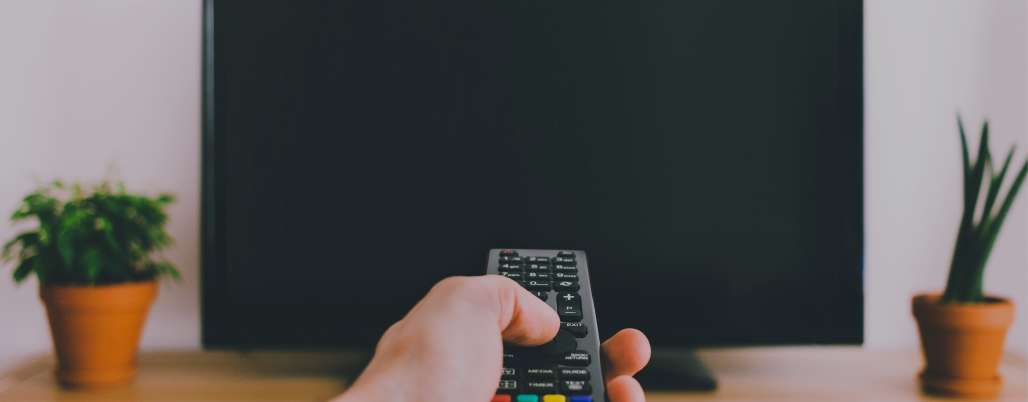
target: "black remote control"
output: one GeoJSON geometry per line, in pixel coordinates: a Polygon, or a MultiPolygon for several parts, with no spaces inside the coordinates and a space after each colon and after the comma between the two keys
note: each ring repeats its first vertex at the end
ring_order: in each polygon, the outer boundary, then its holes
{"type": "Polygon", "coordinates": [[[491,402],[605,402],[606,398],[601,366],[600,345],[585,252],[577,250],[492,249],[488,257],[487,274],[497,274],[513,279],[555,309],[561,321],[561,328],[555,338],[547,344],[535,347],[504,346],[504,365],[497,392],[491,402]]]}

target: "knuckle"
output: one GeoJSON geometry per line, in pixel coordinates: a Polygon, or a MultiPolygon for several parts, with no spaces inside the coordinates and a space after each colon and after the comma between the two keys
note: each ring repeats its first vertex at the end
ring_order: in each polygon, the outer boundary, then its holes
{"type": "Polygon", "coordinates": [[[402,336],[403,321],[401,320],[393,324],[384,332],[375,348],[376,354],[380,354],[392,349],[396,348],[397,345],[403,345],[402,336]]]}
{"type": "Polygon", "coordinates": [[[462,295],[469,292],[474,285],[473,285],[468,277],[455,276],[443,279],[434,286],[431,292],[435,294],[449,297],[462,295]]]}
{"type": "Polygon", "coordinates": [[[447,304],[457,306],[473,306],[477,308],[484,307],[491,309],[503,309],[505,304],[511,304],[516,297],[520,285],[511,279],[495,275],[487,275],[475,277],[452,277],[442,280],[434,287],[432,292],[436,293],[436,297],[447,304]]]}
{"type": "Polygon", "coordinates": [[[497,280],[510,280],[506,278],[490,276],[472,277],[457,277],[449,277],[441,281],[434,287],[433,291],[441,294],[449,298],[468,301],[479,302],[492,298],[497,290],[504,287],[502,282],[497,280]]]}

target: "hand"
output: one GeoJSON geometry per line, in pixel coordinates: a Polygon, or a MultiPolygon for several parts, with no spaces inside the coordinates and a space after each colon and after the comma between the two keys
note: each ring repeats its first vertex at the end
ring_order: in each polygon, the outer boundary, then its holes
{"type": "MultiPolygon", "coordinates": [[[[559,328],[559,318],[553,309],[512,280],[503,277],[490,275],[479,277],[452,277],[440,282],[402,319],[387,330],[378,343],[373,359],[351,388],[337,398],[336,402],[401,402],[434,401],[489,402],[500,380],[503,341],[532,347],[553,339],[559,328]]],[[[605,381],[610,402],[645,402],[641,385],[631,376],[644,367],[651,355],[647,338],[638,330],[624,329],[602,344],[605,381]]]]}

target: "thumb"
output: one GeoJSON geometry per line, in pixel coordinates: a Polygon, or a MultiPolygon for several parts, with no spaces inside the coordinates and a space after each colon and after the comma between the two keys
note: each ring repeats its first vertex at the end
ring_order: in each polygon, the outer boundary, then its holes
{"type": "Polygon", "coordinates": [[[528,346],[540,345],[552,339],[557,333],[560,323],[555,310],[511,279],[496,275],[486,275],[474,277],[450,277],[438,283],[424,300],[407,314],[409,318],[420,316],[433,316],[429,314],[417,314],[420,310],[440,308],[444,309],[459,308],[459,311],[448,311],[447,314],[454,314],[458,317],[471,320],[489,326],[491,321],[505,342],[528,346]],[[472,306],[471,310],[464,309],[472,306]]]}
{"type": "Polygon", "coordinates": [[[540,345],[553,339],[559,329],[560,321],[556,311],[547,304],[513,280],[501,276],[489,275],[482,278],[491,283],[499,296],[500,315],[498,323],[502,336],[505,341],[521,345],[530,346],[540,345]]]}

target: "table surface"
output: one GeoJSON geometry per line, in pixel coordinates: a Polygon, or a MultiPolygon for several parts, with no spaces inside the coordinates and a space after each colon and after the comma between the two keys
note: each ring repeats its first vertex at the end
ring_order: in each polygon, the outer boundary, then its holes
{"type": "MultiPolygon", "coordinates": [[[[340,351],[241,352],[237,351],[147,351],[140,354],[140,372],[133,384],[100,390],[63,390],[56,385],[52,373],[54,365],[52,356],[40,356],[26,361],[0,376],[0,401],[324,401],[342,392],[362,359],[360,353],[340,351]]],[[[647,397],[650,402],[690,401],[858,401],[881,402],[928,401],[955,401],[921,395],[915,379],[922,361],[916,351],[871,351],[856,347],[817,347],[741,348],[700,350],[699,355],[718,377],[720,389],[713,392],[648,392],[647,397]]],[[[1005,359],[1001,369],[1006,384],[998,401],[1028,402],[1026,361],[1011,355],[1005,359]]]]}

